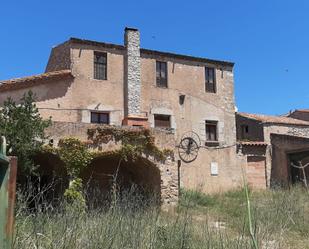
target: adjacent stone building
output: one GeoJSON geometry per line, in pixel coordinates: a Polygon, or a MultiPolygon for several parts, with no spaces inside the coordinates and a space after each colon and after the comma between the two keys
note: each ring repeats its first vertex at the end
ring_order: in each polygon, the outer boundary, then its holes
{"type": "Polygon", "coordinates": [[[293,111],[290,111],[288,115],[287,116],[292,118],[306,121],[309,121],[309,109],[297,109],[293,111]]]}
{"type": "MultiPolygon", "coordinates": [[[[38,107],[42,116],[46,118],[51,116],[57,128],[49,132],[56,147],[59,130],[64,129],[63,136],[70,134],[70,130],[78,128],[79,135],[74,132],[74,136],[85,137],[87,130],[86,126],[92,123],[110,125],[119,127],[132,126],[136,127],[143,126],[167,134],[175,152],[175,157],[171,168],[160,167],[161,180],[171,175],[172,183],[162,187],[169,188],[166,192],[172,191],[176,182],[176,188],[182,187],[206,192],[219,191],[237,187],[242,184],[241,162],[243,158],[236,154],[236,137],[233,63],[229,62],[176,54],[140,48],[140,32],[136,29],[126,27],[124,37],[124,45],[119,45],[73,38],[53,48],[44,74],[3,81],[0,87],[0,104],[9,96],[18,101],[24,93],[30,90],[36,94],[38,107]],[[194,161],[188,163],[179,156],[178,152],[180,141],[189,130],[197,134],[200,146],[197,157],[194,161]]],[[[157,141],[164,149],[164,143],[159,142],[161,135],[156,134],[157,141]]]]}
{"type": "MultiPolygon", "coordinates": [[[[303,172],[299,169],[295,168],[291,164],[298,166],[300,162],[306,163],[309,158],[309,123],[304,117],[304,120],[294,118],[293,115],[285,116],[273,116],[244,113],[237,113],[236,117],[238,148],[238,154],[245,157],[244,167],[246,171],[249,184],[256,188],[264,188],[279,185],[288,185],[291,183],[304,182],[304,177],[303,172]]],[[[307,179],[309,175],[309,170],[306,169],[307,179]]]]}

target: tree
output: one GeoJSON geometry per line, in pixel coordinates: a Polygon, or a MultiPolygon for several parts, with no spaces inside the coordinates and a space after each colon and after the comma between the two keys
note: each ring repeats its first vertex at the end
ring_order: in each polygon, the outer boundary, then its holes
{"type": "Polygon", "coordinates": [[[47,120],[43,120],[39,113],[35,103],[35,95],[30,91],[25,93],[21,99],[19,104],[17,104],[9,97],[4,103],[3,107],[0,111],[0,134],[5,136],[7,141],[7,147],[8,155],[13,156],[17,156],[18,158],[19,171],[23,173],[33,173],[35,166],[32,159],[37,150],[40,149],[46,137],[44,131],[51,123],[51,117],[47,120]]]}

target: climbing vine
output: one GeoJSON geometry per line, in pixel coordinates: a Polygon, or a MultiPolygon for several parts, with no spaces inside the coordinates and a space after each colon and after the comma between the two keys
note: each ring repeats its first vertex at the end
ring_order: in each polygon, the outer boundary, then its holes
{"type": "Polygon", "coordinates": [[[65,191],[64,196],[68,204],[67,208],[71,211],[78,210],[85,210],[86,204],[83,192],[83,184],[80,175],[83,169],[84,169],[89,165],[93,158],[92,153],[88,150],[87,145],[76,138],[64,138],[59,141],[57,148],[53,148],[49,146],[44,146],[43,151],[52,153],[58,155],[63,162],[70,180],[69,186],[65,191]]]}
{"type": "Polygon", "coordinates": [[[155,145],[155,141],[154,137],[148,129],[120,129],[116,127],[107,126],[105,127],[99,127],[92,129],[88,129],[88,138],[91,143],[93,147],[99,147],[99,149],[102,144],[106,144],[112,141],[116,143],[121,142],[121,147],[119,150],[110,152],[98,152],[96,156],[101,156],[105,154],[118,154],[126,161],[131,160],[135,160],[144,154],[147,156],[152,156],[156,160],[160,161],[164,161],[168,157],[174,157],[173,150],[169,149],[165,149],[161,150],[155,145]]]}
{"type": "Polygon", "coordinates": [[[98,157],[113,156],[118,156],[120,160],[129,161],[134,161],[144,155],[147,156],[152,156],[154,160],[163,161],[170,157],[174,158],[173,150],[167,149],[161,150],[156,146],[154,137],[148,129],[126,129],[109,126],[106,126],[88,130],[88,142],[83,142],[76,138],[64,138],[59,141],[57,149],[47,145],[42,148],[43,152],[47,152],[55,154],[63,161],[68,175],[70,179],[70,183],[64,194],[64,196],[70,205],[70,208],[86,209],[85,199],[82,191],[83,187],[82,179],[80,177],[82,171],[88,167],[93,159],[98,157]],[[120,145],[117,149],[109,151],[105,151],[101,148],[103,144],[108,144],[110,141],[120,145]]]}
{"type": "Polygon", "coordinates": [[[90,163],[92,161],[93,157],[92,153],[89,151],[85,143],[81,142],[79,139],[75,138],[66,138],[59,141],[57,153],[62,161],[63,161],[66,168],[68,174],[71,178],[75,178],[80,176],[81,171],[87,167],[90,163]]]}

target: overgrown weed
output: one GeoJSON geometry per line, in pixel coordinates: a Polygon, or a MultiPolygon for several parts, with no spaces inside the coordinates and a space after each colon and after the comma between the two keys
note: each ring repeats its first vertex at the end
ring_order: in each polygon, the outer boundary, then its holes
{"type": "MultiPolygon", "coordinates": [[[[88,208],[87,212],[66,212],[63,200],[58,201],[56,205],[46,200],[45,208],[37,208],[42,207],[43,192],[35,196],[41,200],[33,202],[37,204],[35,211],[27,209],[29,202],[29,196],[33,199],[33,194],[27,192],[18,194],[18,203],[16,213],[16,231],[14,242],[14,249],[59,249],[103,249],[107,248],[116,249],[124,248],[141,249],[182,249],[219,248],[243,249],[252,248],[246,224],[246,215],[245,196],[242,189],[219,194],[208,195],[192,191],[183,191],[180,200],[177,212],[162,212],[154,199],[146,202],[144,197],[137,193],[133,187],[129,191],[115,194],[116,199],[102,207],[88,208]]],[[[282,249],[287,248],[308,248],[309,242],[308,226],[309,222],[309,204],[308,193],[301,188],[296,187],[289,190],[262,191],[250,193],[254,231],[258,240],[260,248],[282,249]]],[[[92,207],[91,202],[87,207],[92,207]]]]}

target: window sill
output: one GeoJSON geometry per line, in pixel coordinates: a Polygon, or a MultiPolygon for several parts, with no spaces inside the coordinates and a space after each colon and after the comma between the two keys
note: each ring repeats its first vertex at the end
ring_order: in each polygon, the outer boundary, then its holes
{"type": "Polygon", "coordinates": [[[152,127],[155,129],[162,130],[168,132],[172,134],[175,134],[175,130],[177,130],[175,128],[171,128],[157,127],[152,127]]]}
{"type": "Polygon", "coordinates": [[[205,144],[205,146],[210,147],[214,147],[219,146],[219,141],[206,141],[205,144]]]}
{"type": "Polygon", "coordinates": [[[107,81],[109,79],[100,79],[92,78],[92,80],[99,81],[107,81]]]}
{"type": "Polygon", "coordinates": [[[156,88],[163,89],[168,89],[168,87],[159,86],[155,85],[156,88]]]}
{"type": "Polygon", "coordinates": [[[101,125],[112,125],[109,123],[100,123],[94,122],[90,122],[90,124],[101,125]]]}

